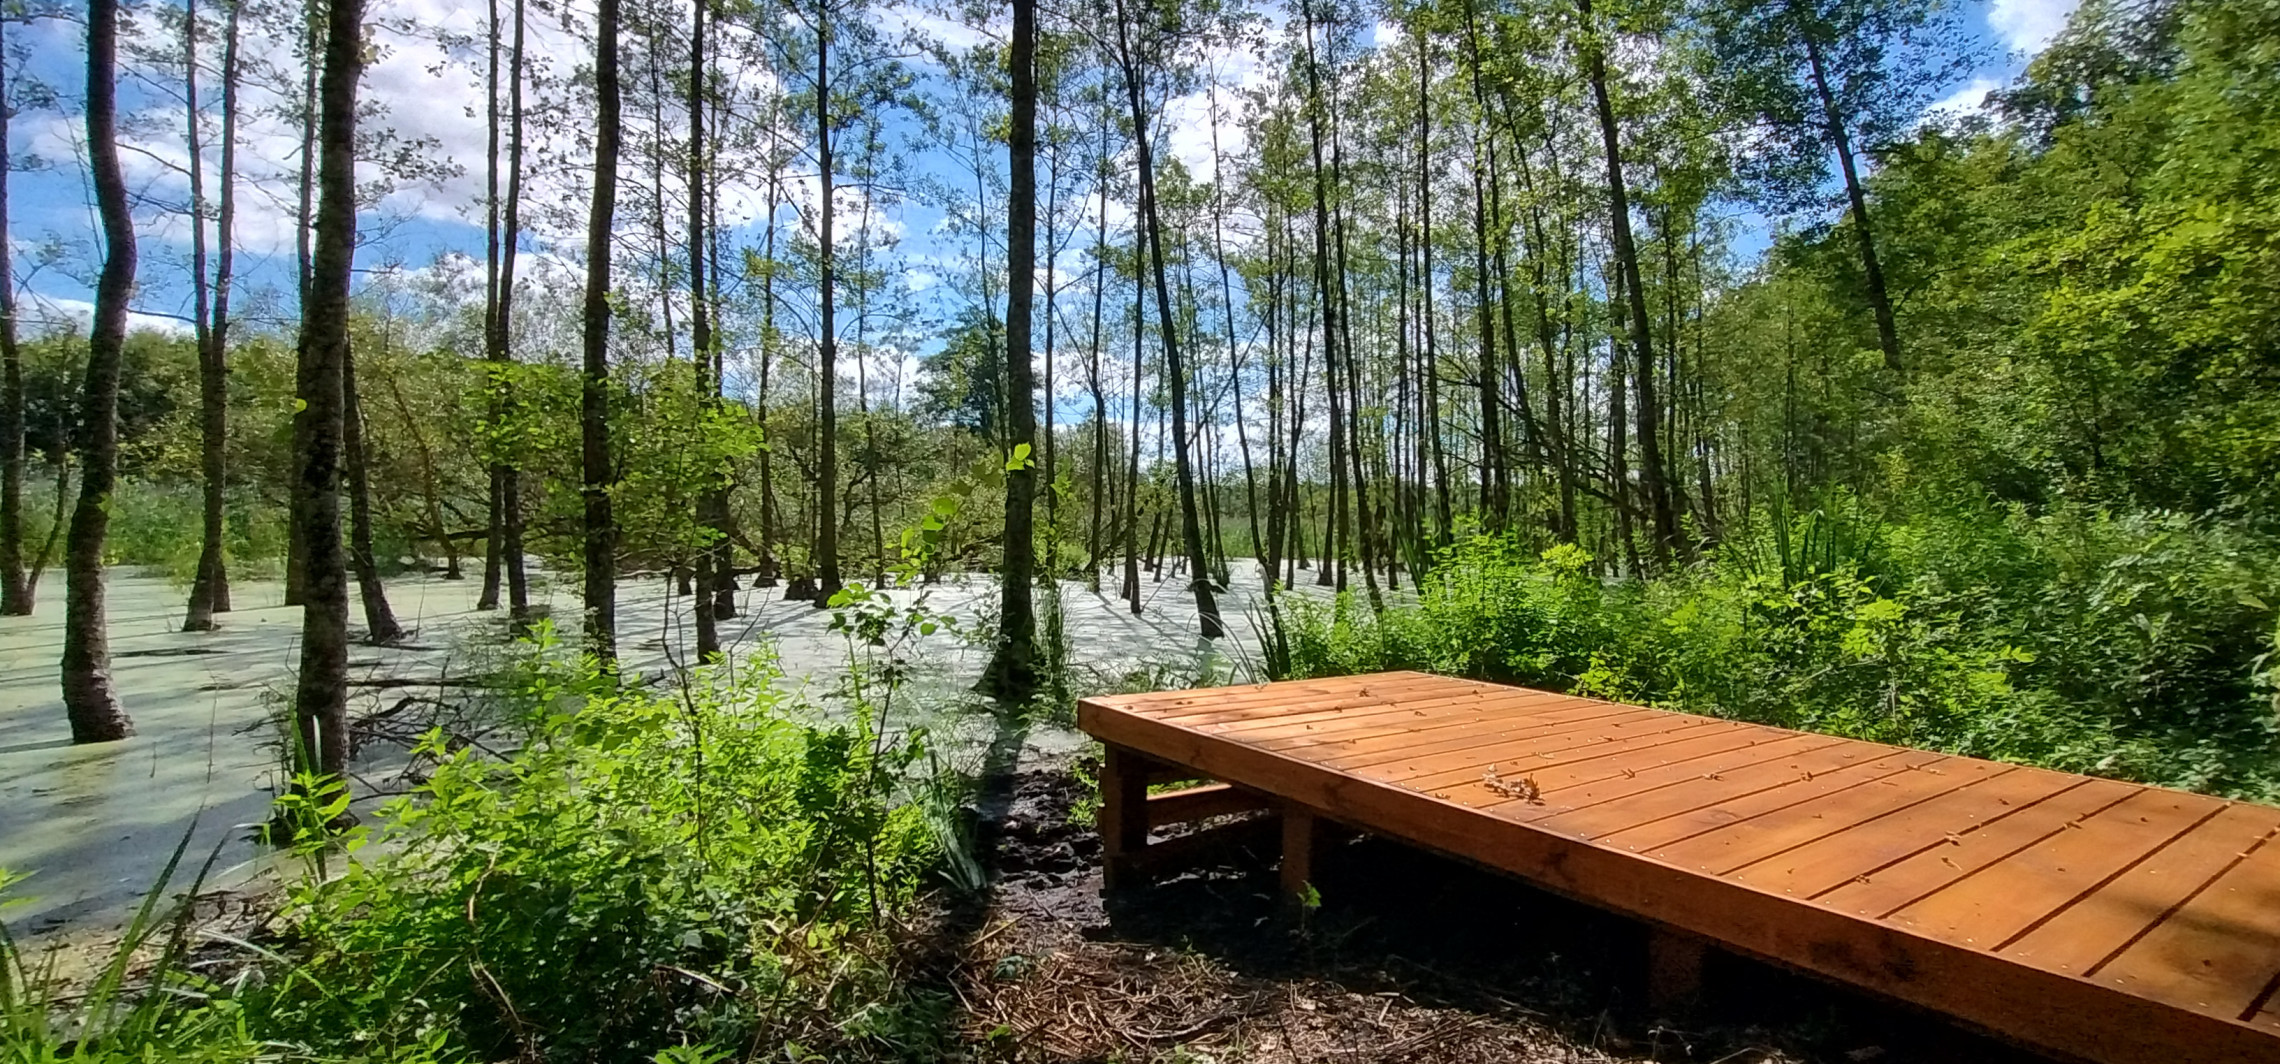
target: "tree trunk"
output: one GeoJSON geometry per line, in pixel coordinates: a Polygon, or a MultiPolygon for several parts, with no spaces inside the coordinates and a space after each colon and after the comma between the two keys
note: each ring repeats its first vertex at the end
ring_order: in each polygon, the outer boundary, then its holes
{"type": "Polygon", "coordinates": [[[1088,362],[1088,381],[1095,406],[1091,494],[1092,506],[1087,565],[1088,586],[1096,592],[1099,587],[1099,571],[1104,549],[1102,529],[1109,454],[1105,391],[1100,361],[1106,289],[1106,239],[1109,184],[1107,180],[1109,131],[1112,127],[1108,94],[1102,93],[1101,145],[1095,170],[1095,180],[1099,187],[1100,211],[1095,247],[1096,264],[1088,362]]]}
{"type": "Polygon", "coordinates": [[[607,352],[611,322],[610,280],[621,129],[619,53],[619,0],[598,0],[595,79],[597,106],[593,184],[587,232],[587,267],[582,316],[581,458],[583,515],[582,544],[585,645],[606,669],[615,669],[615,530],[611,493],[613,479],[609,417],[611,383],[607,352]]]}
{"type": "Polygon", "coordinates": [[[354,140],[358,85],[363,65],[363,0],[330,0],[325,29],[324,66],[320,91],[318,189],[308,294],[304,303],[297,377],[299,474],[295,485],[305,570],[301,659],[295,702],[300,770],[341,777],[348,761],[346,596],[339,504],[350,286],[356,231],[354,140]]]}
{"type": "MultiPolygon", "coordinates": [[[[12,170],[12,152],[0,149],[0,615],[23,616],[32,613],[35,587],[27,577],[23,548],[23,488],[25,465],[25,402],[21,354],[18,341],[13,271],[13,248],[9,232],[8,192],[12,170]]],[[[0,64],[0,146],[12,143],[9,138],[12,109],[4,62],[0,64]]],[[[0,19],[0,56],[6,52],[6,21],[0,19]]]]}
{"type": "MultiPolygon", "coordinates": [[[[1606,67],[1602,50],[1594,45],[1584,49],[1586,75],[1590,81],[1602,136],[1609,190],[1613,249],[1627,298],[1626,317],[1636,368],[1632,378],[1635,391],[1641,478],[1655,532],[1655,555],[1659,564],[1667,564],[1673,551],[1683,551],[1659,441],[1655,353],[1647,307],[1629,216],[1629,204],[1622,163],[1620,133],[1607,84],[1606,67]]],[[[1576,0],[1588,33],[1592,26],[1591,0],[1576,0]]]]}
{"type": "Polygon", "coordinates": [[[66,610],[60,684],[75,743],[113,741],[133,736],[134,727],[118,701],[109,670],[103,556],[117,463],[117,415],[121,357],[138,256],[127,190],[118,155],[116,117],[117,0],[89,0],[86,97],[89,162],[107,251],[98,281],[82,398],[78,448],[83,457],[82,481],[68,536],[66,610]]]}
{"type": "Polygon", "coordinates": [[[498,0],[487,0],[486,156],[485,233],[486,238],[484,340],[491,378],[488,388],[490,421],[486,534],[483,578],[475,607],[479,612],[497,609],[503,580],[506,464],[497,453],[504,447],[505,405],[502,393],[506,386],[504,368],[498,364],[503,352],[493,343],[499,312],[502,241],[500,192],[500,147],[502,116],[499,94],[500,80],[501,23],[498,0]]]}
{"type": "MultiPolygon", "coordinates": [[[[706,228],[705,190],[710,179],[705,150],[705,101],[708,71],[705,47],[708,0],[694,0],[688,85],[689,137],[687,160],[691,355],[700,405],[709,412],[718,409],[715,397],[720,385],[713,371],[715,341],[707,301],[706,228]]],[[[699,487],[696,511],[697,525],[706,538],[696,560],[693,605],[697,658],[703,662],[718,657],[722,651],[714,605],[721,578],[729,575],[718,571],[721,558],[712,541],[725,535],[726,488],[719,473],[707,470],[699,487]]]]}
{"type": "Polygon", "coordinates": [[[1000,623],[997,650],[984,673],[982,686],[1008,706],[1026,703],[1036,689],[1036,627],[1030,586],[1034,579],[1035,546],[1033,533],[1034,465],[1021,449],[1033,449],[1037,432],[1031,346],[1036,214],[1035,163],[1036,142],[1035,27],[1036,0],[1013,0],[1011,59],[1010,187],[1008,229],[1006,352],[1010,441],[1016,456],[1006,469],[1000,623]]]}
{"type": "Polygon", "coordinates": [[[186,45],[191,56],[186,81],[193,207],[193,252],[196,325],[199,354],[202,498],[201,549],[183,628],[188,632],[214,629],[213,614],[231,611],[224,538],[227,432],[227,336],[234,261],[235,163],[241,3],[231,3],[225,26],[219,204],[215,242],[215,259],[209,298],[204,237],[203,188],[195,84],[194,3],[186,19],[186,45]]]}
{"type": "MultiPolygon", "coordinates": [[[[1877,249],[1864,189],[1858,175],[1853,147],[1826,77],[1816,28],[1807,22],[1799,27],[1807,52],[1810,70],[1832,150],[1836,153],[1846,188],[1862,263],[1864,280],[1877,327],[1879,343],[1888,371],[1901,373],[1904,366],[1893,309],[1877,249]]],[[[1794,0],[1790,10],[1796,11],[1794,0]]]]}
{"type": "MultiPolygon", "coordinates": [[[[358,587],[360,600],[367,627],[367,643],[385,646],[402,640],[405,634],[392,613],[378,572],[373,548],[369,474],[353,344],[341,348],[342,432],[349,486],[351,521],[348,557],[358,587]]],[[[448,531],[439,529],[448,541],[448,531]]]]}
{"type": "MultiPolygon", "coordinates": [[[[486,338],[489,358],[502,370],[512,365],[512,314],[519,241],[524,142],[523,76],[525,68],[526,0],[514,0],[513,37],[509,69],[508,150],[505,205],[500,242],[500,262],[495,309],[486,338]]],[[[519,630],[530,618],[521,493],[520,457],[498,463],[501,539],[500,551],[507,582],[510,624],[519,630]]],[[[510,423],[519,414],[511,371],[499,386],[502,417],[510,423]]]]}
{"type": "Polygon", "coordinates": [[[842,586],[838,545],[838,524],[830,501],[837,497],[835,284],[835,250],[833,241],[834,181],[831,140],[828,52],[830,36],[829,8],[825,0],[817,0],[815,29],[817,53],[815,87],[820,200],[818,212],[820,292],[818,379],[819,401],[818,526],[816,536],[817,590],[815,605],[825,607],[842,586]]]}
{"type": "Polygon", "coordinates": [[[1418,162],[1420,211],[1422,364],[1425,410],[1420,421],[1420,430],[1428,434],[1436,503],[1436,546],[1446,547],[1452,542],[1454,526],[1443,437],[1440,427],[1439,365],[1435,342],[1434,287],[1431,167],[1432,116],[1430,106],[1431,64],[1430,40],[1421,26],[1417,35],[1419,58],[1418,111],[1419,115],[1418,162]]]}
{"type": "Polygon", "coordinates": [[[775,461],[774,442],[769,436],[768,421],[770,396],[770,380],[776,342],[774,285],[776,269],[774,254],[777,228],[776,214],[780,206],[780,174],[776,161],[770,162],[768,210],[763,244],[762,321],[755,398],[762,448],[760,455],[760,528],[754,588],[776,587],[778,576],[773,548],[776,532],[776,516],[773,468],[775,461]]]}
{"type": "Polygon", "coordinates": [[[1199,614],[1200,632],[1205,639],[1217,639],[1226,633],[1211,588],[1196,504],[1196,492],[1187,436],[1186,379],[1167,279],[1161,222],[1155,195],[1152,152],[1137,66],[1130,46],[1129,29],[1119,0],[1119,33],[1126,86],[1134,124],[1145,249],[1149,253],[1169,385],[1176,484],[1183,539],[1190,567],[1189,578],[1199,614]]]}
{"type": "MultiPolygon", "coordinates": [[[[325,47],[323,10],[319,5],[330,0],[302,0],[307,61],[304,65],[301,115],[300,168],[297,190],[296,243],[298,269],[297,292],[303,309],[308,305],[314,269],[312,240],[318,185],[317,169],[319,160],[319,56],[325,47]]],[[[296,526],[300,518],[299,505],[288,505],[287,554],[284,577],[284,606],[303,605],[307,570],[306,538],[296,526]]],[[[297,352],[297,361],[307,356],[297,352]]]]}

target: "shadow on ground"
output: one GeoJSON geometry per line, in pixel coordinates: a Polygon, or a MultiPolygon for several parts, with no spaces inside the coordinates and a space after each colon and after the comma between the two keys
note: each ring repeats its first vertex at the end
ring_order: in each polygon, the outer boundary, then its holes
{"type": "Polygon", "coordinates": [[[1364,836],[1317,856],[1321,907],[1299,925],[1277,910],[1271,849],[1224,852],[1105,911],[1099,899],[1098,839],[1072,811],[1088,787],[1064,768],[1036,767],[1019,775],[1004,819],[991,830],[997,879],[983,919],[964,928],[946,978],[964,1010],[965,1037],[993,1059],[1253,1061],[1685,1061],[1718,1064],[1986,1061],[2019,1064],[2043,1059],[1961,1030],[1943,1019],[1740,958],[1714,957],[1706,971],[1706,996],[1692,1015],[1675,1021],[1656,1017],[1644,1007],[1644,929],[1636,923],[1407,846],[1364,836]]]}

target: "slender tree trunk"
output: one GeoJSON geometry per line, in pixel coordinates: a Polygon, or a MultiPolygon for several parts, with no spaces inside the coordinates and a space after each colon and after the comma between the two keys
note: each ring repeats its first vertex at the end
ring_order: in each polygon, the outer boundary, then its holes
{"type": "MultiPolygon", "coordinates": [[[[706,55],[706,19],[709,0],[693,0],[687,104],[688,114],[687,170],[691,353],[699,405],[708,413],[715,412],[719,383],[713,374],[715,341],[708,305],[706,251],[706,188],[712,179],[705,150],[708,65],[706,55]]],[[[720,579],[728,574],[715,571],[721,558],[711,541],[726,535],[726,488],[720,474],[707,470],[699,487],[696,511],[698,528],[708,539],[697,554],[693,606],[697,658],[703,662],[718,657],[722,651],[714,605],[720,579]]]]}
{"type": "MultiPolygon", "coordinates": [[[[392,613],[378,572],[373,547],[369,471],[353,343],[342,347],[341,375],[343,444],[349,483],[351,521],[348,557],[356,581],[367,628],[367,642],[379,646],[401,641],[405,634],[392,613]]],[[[448,540],[448,530],[438,529],[448,540]]]]}
{"type": "Polygon", "coordinates": [[[1832,151],[1836,153],[1851,209],[1867,295],[1872,308],[1886,368],[1895,374],[1903,372],[1904,366],[1894,312],[1878,252],[1865,191],[1857,171],[1854,149],[1826,76],[1817,27],[1803,15],[1795,1],[1791,0],[1789,9],[1798,17],[1800,34],[1806,47],[1809,67],[1832,151]]]}
{"type": "Polygon", "coordinates": [[[833,234],[834,198],[834,173],[832,160],[828,52],[831,35],[828,4],[819,0],[816,7],[816,111],[820,201],[818,210],[820,293],[818,376],[819,404],[818,424],[820,457],[818,465],[819,523],[815,540],[818,577],[816,605],[825,607],[842,586],[838,542],[838,524],[829,501],[838,495],[836,429],[835,251],[833,234]]]}
{"type": "Polygon", "coordinates": [[[84,462],[81,486],[68,537],[66,611],[60,684],[75,743],[114,741],[134,735],[133,725],[119,703],[111,677],[106,621],[103,552],[117,461],[117,416],[121,357],[137,260],[137,247],[116,137],[116,59],[118,8],[116,0],[90,0],[88,25],[86,107],[90,167],[107,251],[98,281],[81,406],[78,447],[84,462]]]}
{"type": "Polygon", "coordinates": [[[1421,26],[1416,37],[1419,51],[1418,110],[1419,120],[1418,155],[1422,308],[1423,401],[1426,407],[1420,422],[1420,430],[1428,434],[1435,495],[1436,519],[1436,545],[1446,547],[1452,542],[1454,525],[1443,434],[1440,428],[1441,407],[1433,298],[1435,286],[1433,259],[1434,238],[1432,222],[1432,118],[1430,102],[1432,56],[1429,38],[1421,26]]]}
{"type": "Polygon", "coordinates": [[[1197,605],[1201,635],[1209,640],[1226,634],[1211,588],[1196,503],[1196,489],[1187,436],[1186,376],[1168,284],[1160,216],[1155,196],[1152,149],[1138,71],[1131,48],[1128,24],[1119,0],[1119,33],[1127,94],[1133,117],[1142,210],[1143,237],[1150,260],[1166,362],[1176,483],[1183,539],[1190,567],[1189,582],[1197,605]]]}
{"type": "MultiPolygon", "coordinates": [[[[23,491],[25,464],[25,401],[21,353],[18,341],[8,194],[12,173],[10,126],[13,109],[4,61],[0,63],[0,616],[28,616],[33,610],[34,586],[27,576],[23,550],[23,491]]],[[[6,21],[0,18],[0,56],[6,52],[6,21]]]]}
{"type": "Polygon", "coordinates": [[[1142,613],[1139,571],[1138,530],[1139,463],[1144,356],[1143,347],[1146,284],[1143,271],[1137,266],[1143,256],[1140,239],[1135,237],[1135,282],[1133,312],[1133,389],[1130,410],[1130,442],[1125,490],[1124,541],[1125,564],[1124,593],[1134,616],[1142,613]]]}
{"type": "Polygon", "coordinates": [[[325,30],[324,67],[319,99],[318,195],[307,299],[304,303],[297,378],[299,458],[298,497],[305,572],[301,660],[295,703],[302,770],[341,777],[348,761],[346,594],[339,507],[350,286],[356,231],[354,142],[358,85],[363,65],[363,0],[329,0],[325,30]]]}
{"type": "MultiPolygon", "coordinates": [[[[1022,448],[1034,448],[1037,433],[1031,345],[1036,229],[1035,155],[1036,151],[1035,0],[1013,0],[1011,60],[1010,184],[1008,234],[1006,346],[1010,441],[1019,457],[1022,448]]],[[[1008,706],[1026,702],[1036,691],[1036,627],[1030,586],[1034,580],[1035,549],[1033,532],[1035,473],[1030,460],[1009,462],[1006,474],[1000,625],[997,649],[984,674],[983,685],[1008,706]]]]}
{"type": "Polygon", "coordinates": [[[615,668],[615,566],[616,532],[611,494],[613,479],[609,417],[611,383],[608,354],[611,321],[610,280],[621,129],[619,50],[619,0],[599,0],[595,71],[597,110],[592,195],[587,232],[587,267],[582,316],[581,458],[583,509],[583,585],[585,645],[606,668],[615,668]]]}
{"type": "MultiPolygon", "coordinates": [[[[296,236],[299,299],[306,317],[314,268],[312,240],[318,191],[319,135],[319,79],[323,53],[326,4],[330,0],[302,0],[304,56],[296,236]]],[[[297,527],[302,512],[296,504],[288,507],[287,554],[284,577],[284,605],[303,605],[307,572],[306,538],[297,527]]],[[[307,357],[297,352],[297,360],[307,357]]]]}
{"type": "MultiPolygon", "coordinates": [[[[1632,378],[1636,396],[1641,479],[1654,525],[1657,564],[1667,564],[1673,551],[1683,551],[1659,442],[1655,355],[1648,312],[1629,216],[1629,203],[1622,162],[1620,133],[1609,90],[1603,51],[1595,44],[1584,47],[1585,70],[1592,89],[1602,137],[1609,189],[1613,249],[1627,298],[1626,317],[1637,368],[1632,378]]],[[[1577,0],[1577,7],[1588,33],[1593,31],[1591,0],[1577,0]]]]}
{"type": "Polygon", "coordinates": [[[1314,272],[1324,359],[1325,391],[1329,420],[1327,446],[1330,518],[1325,525],[1321,567],[1316,583],[1344,591],[1346,575],[1340,551],[1351,554],[1350,529],[1345,523],[1345,418],[1340,404],[1338,299],[1332,291],[1329,202],[1323,144],[1323,102],[1314,44],[1315,25],[1310,2],[1301,5],[1305,22],[1308,93],[1307,109],[1312,156],[1312,176],[1315,222],[1315,253],[1314,272]]]}
{"type": "Polygon", "coordinates": [[[234,262],[235,163],[241,3],[231,2],[227,16],[224,41],[219,206],[216,229],[214,269],[209,293],[204,242],[202,155],[195,85],[194,4],[185,21],[190,60],[185,91],[190,100],[188,125],[194,216],[193,249],[196,327],[199,353],[202,498],[201,549],[183,628],[188,632],[214,629],[214,614],[231,610],[224,537],[227,433],[227,337],[234,262]]]}
{"type": "Polygon", "coordinates": [[[500,151],[502,116],[500,95],[502,39],[499,0],[487,0],[486,155],[485,233],[486,237],[484,331],[486,354],[492,378],[488,385],[490,425],[486,533],[483,578],[475,608],[480,611],[496,610],[503,581],[506,464],[497,453],[504,447],[505,403],[501,392],[506,388],[505,371],[499,362],[504,352],[494,343],[499,315],[502,239],[500,151]]]}
{"type": "Polygon", "coordinates": [[[1091,491],[1092,507],[1087,566],[1088,587],[1096,591],[1099,587],[1099,569],[1103,556],[1102,522],[1109,455],[1105,389],[1100,361],[1107,275],[1106,248],[1108,193],[1108,158],[1109,132],[1112,127],[1108,94],[1102,93],[1101,142],[1094,177],[1099,187],[1099,219],[1094,252],[1096,261],[1088,363],[1088,379],[1095,407],[1091,491]]]}
{"type": "MultiPolygon", "coordinates": [[[[762,322],[755,400],[763,449],[760,455],[760,529],[754,586],[762,589],[776,586],[778,577],[773,548],[776,532],[776,514],[773,470],[775,462],[774,441],[769,435],[770,380],[776,345],[774,285],[776,270],[775,251],[777,227],[776,215],[780,207],[780,168],[772,158],[770,163],[768,209],[763,247],[762,322]]],[[[772,109],[770,128],[774,128],[774,113],[772,109]]]]}
{"type": "MultiPolygon", "coordinates": [[[[486,339],[490,358],[504,373],[499,398],[502,414],[509,426],[520,416],[512,372],[512,318],[520,229],[520,201],[523,179],[524,127],[523,80],[525,68],[526,0],[514,0],[512,49],[509,70],[508,107],[508,149],[505,204],[502,225],[496,308],[486,339]]],[[[518,630],[529,621],[530,612],[524,546],[524,520],[522,508],[519,448],[510,451],[511,459],[499,464],[501,551],[507,583],[510,623],[518,630]]]]}

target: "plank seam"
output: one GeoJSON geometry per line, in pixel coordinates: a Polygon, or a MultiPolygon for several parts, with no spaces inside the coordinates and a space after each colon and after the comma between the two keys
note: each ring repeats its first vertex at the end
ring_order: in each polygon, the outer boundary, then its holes
{"type": "Polygon", "coordinates": [[[1721,877],[1729,876],[1809,845],[1853,831],[1925,804],[2007,776],[2019,770],[2017,766],[2010,766],[2006,770],[1923,796],[1915,800],[1791,845],[1774,852],[1750,860],[1717,873],[1721,877]]]}
{"type": "Polygon", "coordinates": [[[2229,807],[2231,803],[2223,803],[2179,830],[2124,866],[2109,874],[1991,948],[1998,951],[2005,949],[2096,893],[2166,849],[2178,840],[2195,831],[2229,807]]]}
{"type": "MultiPolygon", "coordinates": [[[[2090,783],[2089,779],[2079,779],[2056,792],[2012,808],[1973,827],[1972,832],[1982,831],[2013,816],[2026,812],[2044,803],[2066,795],[2090,783]]],[[[1859,876],[1873,879],[1877,874],[1944,846],[1951,845],[1950,839],[1943,838],[1918,849],[1894,858],[1863,872],[1859,876]]],[[[1824,896],[1844,888],[1857,880],[1848,879],[1808,896],[1808,900],[1817,901],[1824,896]]],[[[1997,863],[2011,855],[2007,852],[1997,863]]],[[[2048,835],[2038,837],[2036,841],[2040,841],[2048,835]]]]}
{"type": "MultiPolygon", "coordinates": [[[[2225,867],[2202,883],[2123,943],[2084,971],[2084,978],[2094,978],[2104,968],[2169,919],[2264,846],[2280,829],[2272,829],[2234,857],[2225,867]]],[[[2268,986],[2259,997],[2255,1006],[2241,1017],[2245,1020],[2254,1015],[2257,1008],[2273,994],[2273,987],[2268,986]]],[[[2275,974],[2275,981],[2280,983],[2280,974],[2275,974]]]]}
{"type": "Polygon", "coordinates": [[[2064,832],[2070,825],[2100,814],[2136,795],[2139,791],[2127,791],[2110,802],[2071,820],[2062,822],[2056,827],[1947,882],[1906,900],[1878,915],[1877,919],[1884,920],[1905,909],[1968,880],[1993,867],[2064,832]]]}

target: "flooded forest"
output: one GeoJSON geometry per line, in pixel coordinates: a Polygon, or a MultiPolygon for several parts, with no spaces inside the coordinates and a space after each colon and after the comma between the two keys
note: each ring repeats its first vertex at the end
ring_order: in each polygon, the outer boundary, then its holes
{"type": "Polygon", "coordinates": [[[208,1061],[1785,1061],[2006,1059],[2015,1050],[1784,974],[1738,975],[1737,1007],[1681,1030],[1625,1005],[1617,925],[1438,857],[1363,841],[1296,922],[1242,873],[1196,873],[1125,909],[1100,899],[1099,747],[1077,725],[1084,697],[1410,669],[2267,803],[2280,800],[2280,10],[2271,0],[871,0],[4,0],[0,49],[0,1059],[208,1061]],[[1442,885],[1419,907],[1394,877],[1442,885]]]}

